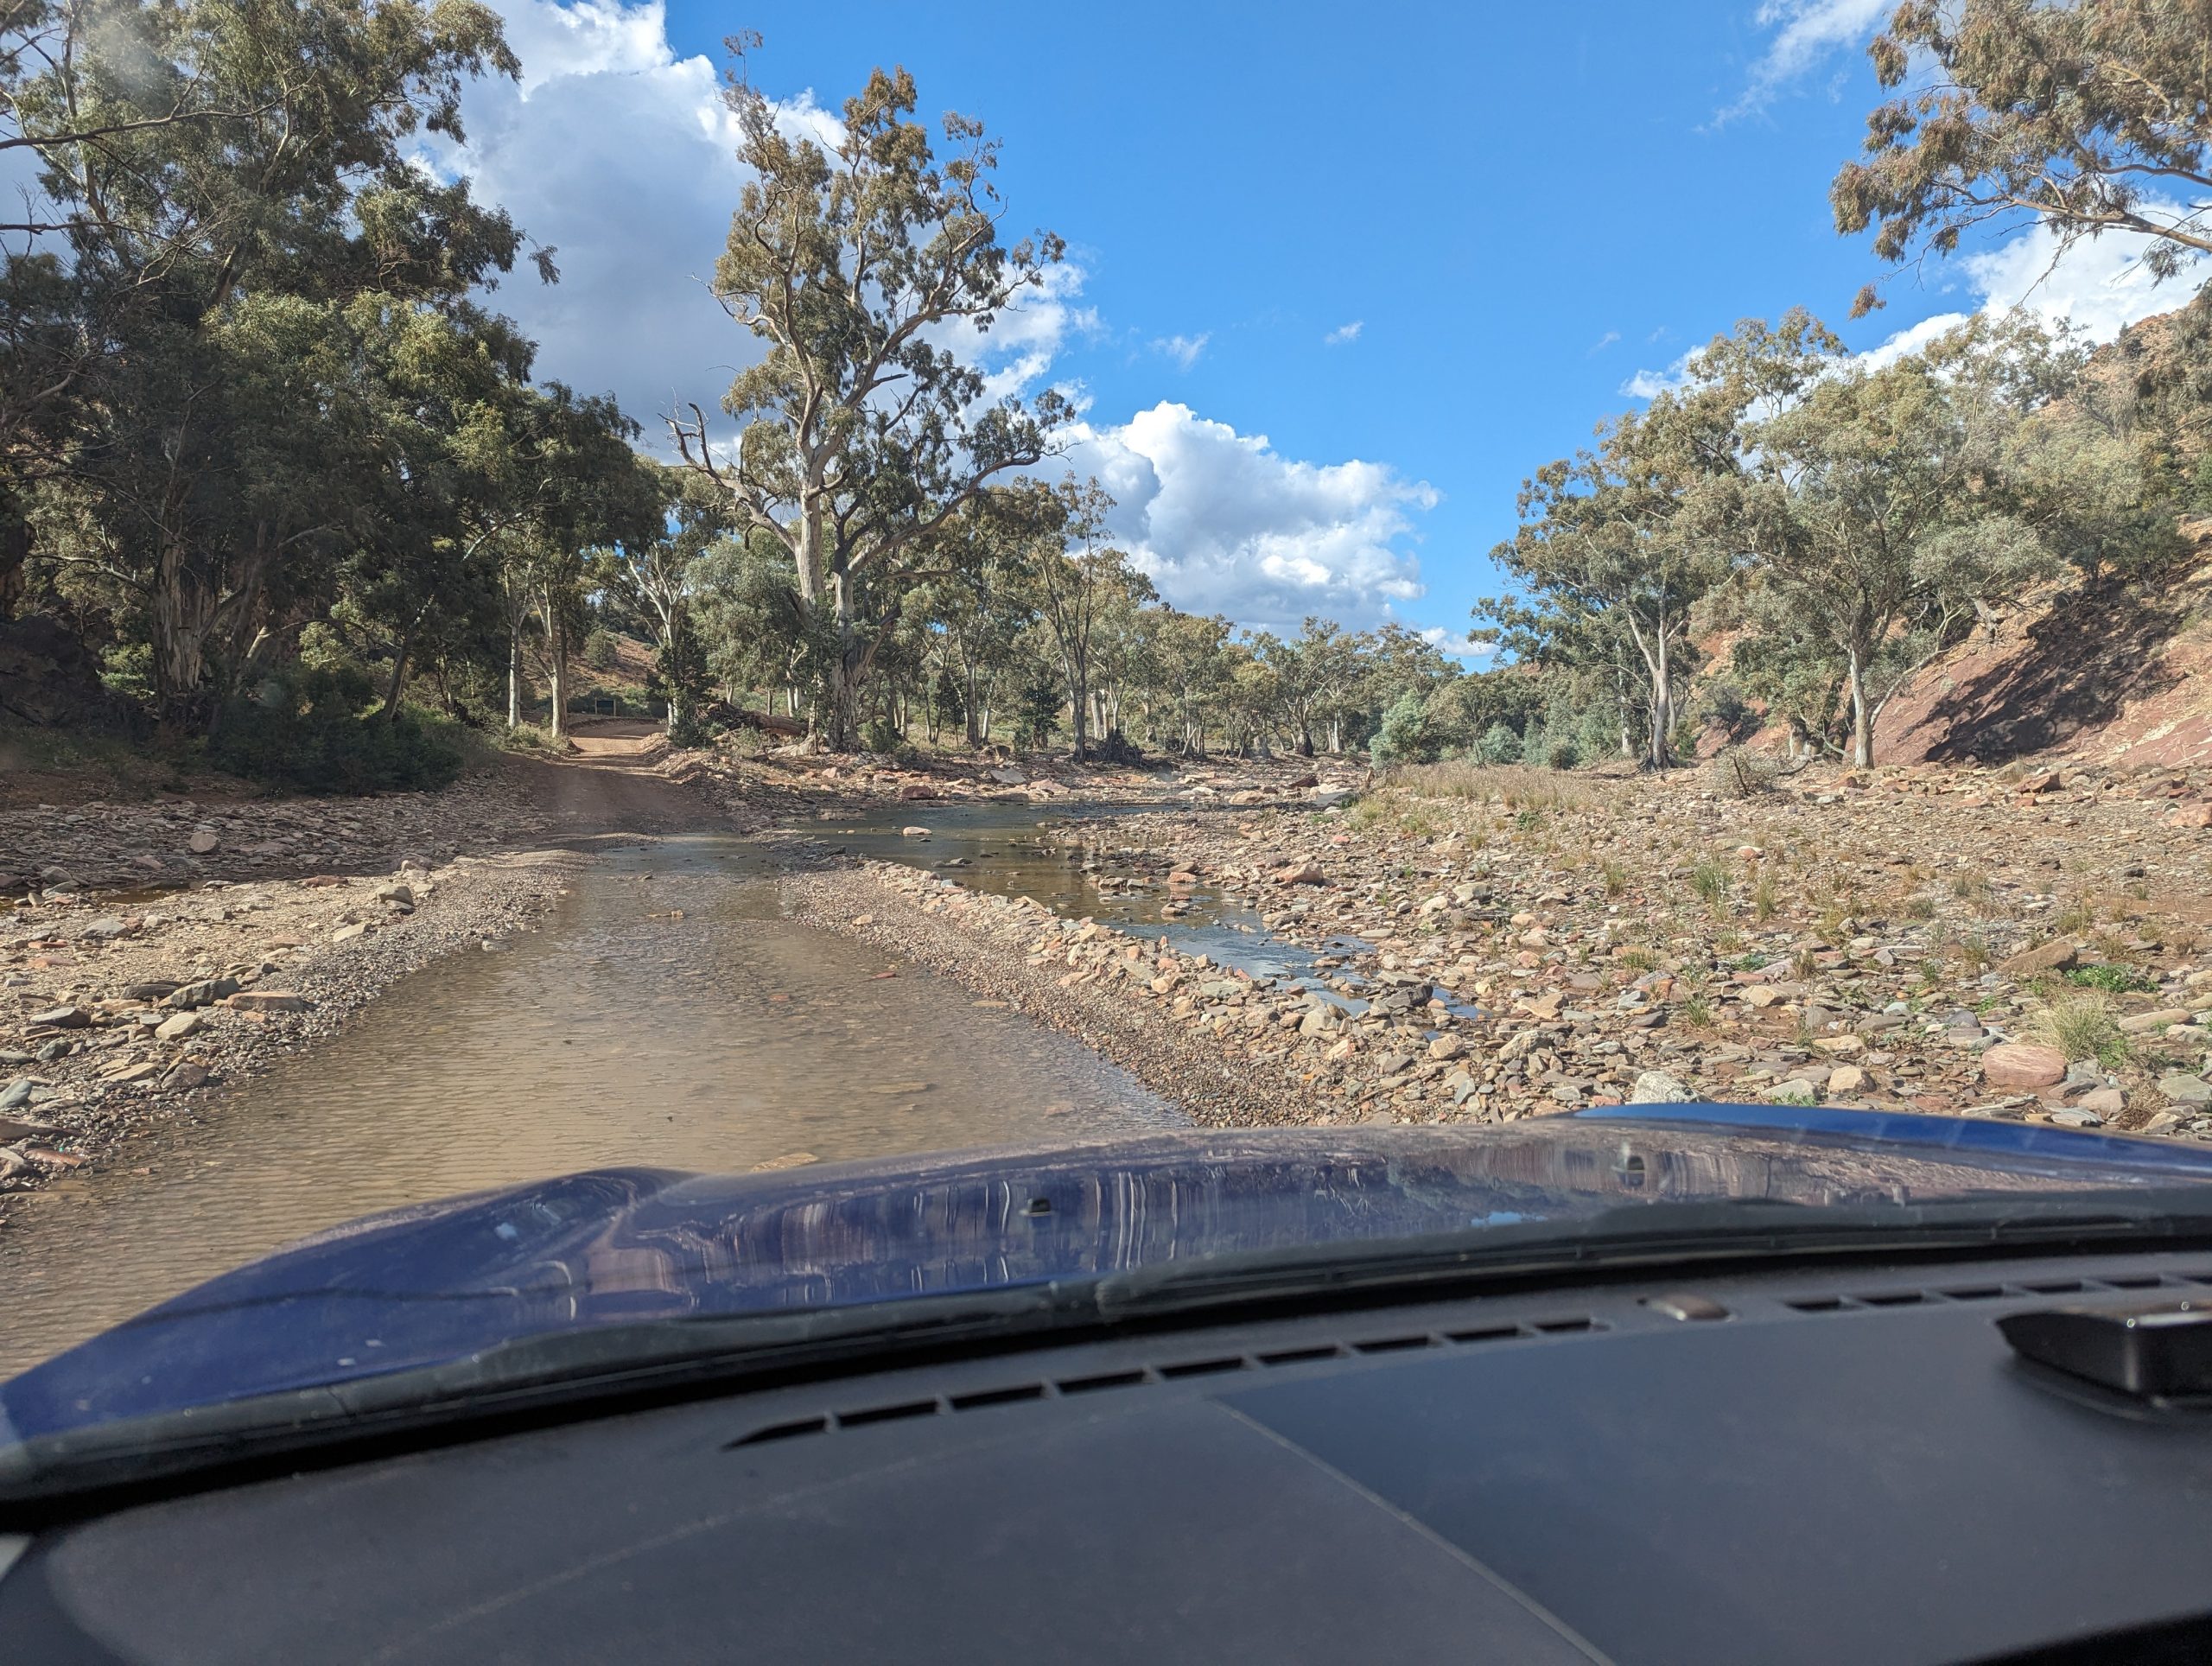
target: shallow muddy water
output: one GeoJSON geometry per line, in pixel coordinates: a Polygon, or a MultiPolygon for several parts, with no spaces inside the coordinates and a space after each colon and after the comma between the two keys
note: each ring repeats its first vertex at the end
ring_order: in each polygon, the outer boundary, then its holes
{"type": "Polygon", "coordinates": [[[248,1084],[205,1122],[149,1136],[112,1164],[28,1199],[0,1248],[9,1316],[0,1326],[0,1374],[17,1370],[137,1311],[296,1237],[373,1210],[607,1164],[713,1171],[1182,1126],[1180,1112],[1078,1043],[873,949],[781,919],[767,854],[725,838],[675,839],[608,854],[580,872],[538,932],[516,937],[498,951],[456,952],[405,981],[359,1015],[342,1034],[248,1084]]]}
{"type": "Polygon", "coordinates": [[[1208,955],[1215,963],[1260,978],[1301,979],[1313,973],[1327,951],[1345,952],[1365,945],[1348,938],[1317,951],[1279,939],[1267,932],[1256,910],[1223,896],[1208,881],[1172,892],[1160,882],[1135,887],[1102,887],[1099,880],[1116,865],[1097,859],[1117,845],[1113,822],[1129,810],[1090,805],[1080,818],[1057,817],[1034,804],[923,803],[859,818],[822,823],[800,830],[823,849],[915,866],[983,893],[1032,897],[1067,918],[1093,918],[1134,935],[1165,939],[1183,954],[1208,955]],[[903,826],[927,826],[928,838],[907,837],[903,826]],[[1167,912],[1170,902],[1185,904],[1185,912],[1167,912]]]}

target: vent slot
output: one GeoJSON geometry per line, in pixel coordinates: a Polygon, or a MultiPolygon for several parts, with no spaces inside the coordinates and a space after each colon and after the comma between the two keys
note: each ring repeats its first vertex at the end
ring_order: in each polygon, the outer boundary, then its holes
{"type": "Polygon", "coordinates": [[[1260,1364],[1269,1367],[1309,1363],[1319,1360],[1338,1358],[1344,1357],[1344,1350],[1338,1345],[1332,1344],[1263,1353],[1256,1356],[1260,1364]]]}
{"type": "Polygon", "coordinates": [[[805,1435],[824,1433],[830,1426],[827,1415],[817,1415],[761,1428],[729,1443],[730,1447],[753,1446],[805,1435]]]}
{"type": "Polygon", "coordinates": [[[1541,1333],[1550,1335],[1589,1332],[1602,1328],[1593,1318],[1586,1315],[1536,1322],[1534,1328],[1541,1333]]]}
{"type": "Polygon", "coordinates": [[[1181,1362],[1156,1368],[1162,1379],[1173,1380],[1236,1371],[1245,1368],[1247,1361],[1241,1356],[1181,1362]]]}
{"type": "Polygon", "coordinates": [[[1808,1313],[1834,1312],[1844,1309],[1847,1305],[1844,1299],[1837,1296],[1823,1296],[1789,1299],[1784,1305],[1796,1311],[1808,1313]]]}
{"type": "Polygon", "coordinates": [[[1908,1290],[1862,1294],[1854,1299],[1864,1306],[1876,1307],[1902,1307],[1923,1304],[1929,1300],[1927,1293],[1916,1290],[1908,1290]]]}
{"type": "Polygon", "coordinates": [[[948,1402],[951,1410],[955,1412],[1044,1398],[1046,1389],[1042,1383],[1033,1383],[1017,1386],[984,1390],[951,1396],[948,1402]]]}
{"type": "Polygon", "coordinates": [[[1423,1349],[1433,1346],[1433,1338],[1425,1333],[1357,1342],[1351,1345],[1354,1351],[1362,1355],[1372,1355],[1423,1349]]]}
{"type": "Polygon", "coordinates": [[[1446,1333],[1448,1340],[1454,1344],[1468,1345],[1522,1337],[1528,1333],[1519,1325],[1503,1325],[1450,1332],[1446,1333]]]}
{"type": "Polygon", "coordinates": [[[1102,1390],[1139,1385],[1147,1380],[1147,1373],[1141,1369],[1061,1380],[1055,1385],[1063,1396],[1085,1394],[1102,1390]]]}
{"type": "Polygon", "coordinates": [[[854,1428],[894,1421],[938,1415],[941,1408],[939,1402],[934,1398],[851,1412],[842,1412],[837,1415],[837,1425],[842,1428],[854,1428]]]}
{"type": "Polygon", "coordinates": [[[1996,1285],[1945,1288],[1937,1292],[1948,1300],[1956,1301],[1971,1301],[1997,1299],[2005,1294],[2003,1287],[1996,1285]]]}

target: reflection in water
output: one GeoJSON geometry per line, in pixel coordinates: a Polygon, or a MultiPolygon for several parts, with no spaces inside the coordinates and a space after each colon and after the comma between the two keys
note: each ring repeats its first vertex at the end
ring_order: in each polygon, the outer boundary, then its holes
{"type": "MultiPolygon", "coordinates": [[[[1092,918],[1134,935],[1165,940],[1182,954],[1210,956],[1215,963],[1261,977],[1303,977],[1316,971],[1323,956],[1268,933],[1257,910],[1225,897],[1210,875],[1191,887],[1170,888],[1152,874],[1147,883],[1128,883],[1133,875],[1117,871],[1112,886],[1102,886],[1100,853],[1116,849],[1115,820],[1150,805],[1086,807],[1081,823],[1048,816],[1037,804],[921,803],[858,818],[823,823],[807,833],[820,849],[918,867],[979,892],[1034,899],[1065,918],[1092,918]],[[906,825],[927,826],[928,839],[907,838],[900,830],[906,825]]],[[[1366,945],[1347,938],[1328,946],[1340,955],[1366,945]]]]}
{"type": "Polygon", "coordinates": [[[908,965],[887,979],[884,953],[780,919],[760,853],[721,839],[673,841],[613,855],[585,870],[542,932],[515,938],[505,952],[454,954],[418,974],[357,1017],[343,1035],[248,1085],[211,1126],[147,1139],[112,1166],[45,1194],[0,1243],[10,1317],[0,1338],[0,1373],[15,1370],[283,1243],[371,1211],[609,1164],[731,1172],[808,1156],[829,1160],[1182,1126],[1175,1109],[1080,1045],[908,965]]]}

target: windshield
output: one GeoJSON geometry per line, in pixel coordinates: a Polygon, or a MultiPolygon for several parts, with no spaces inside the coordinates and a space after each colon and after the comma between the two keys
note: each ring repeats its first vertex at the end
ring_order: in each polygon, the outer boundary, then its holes
{"type": "Polygon", "coordinates": [[[1414,1253],[1556,1255],[1645,1230],[1710,1248],[1738,1205],[1761,1232],[2015,1230],[2065,1208],[2138,1230],[2188,1218],[2212,1166],[2207,652],[2202,208],[2139,182],[2174,162],[2139,89],[2199,109],[2202,75],[2101,0],[2027,14],[2113,108],[2037,107],[1983,29],[1948,33],[1928,7],[1621,8],[1610,18],[1389,7],[1351,30],[1245,9],[1139,9],[1122,30],[1071,9],[961,28],[921,9],[831,4],[725,39],[724,8],[601,0],[332,8],[39,0],[0,10],[0,1434],[18,1440],[672,1326],[1048,1292],[1094,1321],[1131,1275],[1414,1253]]]}

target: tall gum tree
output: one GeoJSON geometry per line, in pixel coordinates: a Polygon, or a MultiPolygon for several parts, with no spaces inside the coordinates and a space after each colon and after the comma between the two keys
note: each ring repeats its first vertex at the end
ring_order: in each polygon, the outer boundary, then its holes
{"type": "MultiPolygon", "coordinates": [[[[1873,229],[1878,256],[1901,264],[1920,249],[1948,257],[1970,231],[1997,232],[2036,221],[2053,232],[2057,253],[2082,239],[2118,231],[2151,238],[2142,260],[2155,277],[2171,277],[2212,248],[2212,8],[2195,0],[1905,0],[1869,48],[1881,85],[1901,92],[1869,114],[1863,159],[1844,164],[1830,186],[1835,224],[1847,235],[1873,229]]],[[[1854,316],[1879,303],[1872,285],[1860,292],[1854,316]]]]}
{"type": "Polygon", "coordinates": [[[1795,631],[1828,649],[1840,666],[1855,765],[1873,764],[1875,725],[1889,700],[1942,650],[1986,598],[2012,595],[2055,566],[2059,551],[2036,506],[2064,501],[2063,483],[2046,476],[2066,458],[2017,444],[2025,425],[2062,383],[2067,359],[2031,318],[1975,319],[1914,353],[1872,369],[1859,359],[1835,362],[1786,405],[1749,428],[1745,521],[1759,562],[1745,575],[1746,615],[1773,635],[1795,631]]]}
{"type": "Polygon", "coordinates": [[[829,673],[828,741],[840,750],[854,744],[859,690],[882,638],[866,628],[861,587],[914,582],[931,535],[998,475],[1040,461],[1072,407],[1050,390],[1026,406],[1017,398],[987,399],[983,375],[946,343],[983,332],[1064,253],[1061,240],[1046,233],[1007,246],[997,236],[1003,209],[991,181],[998,151],[977,122],[948,113],[941,126],[948,154],[940,159],[914,112],[916,87],[906,70],[876,70],[860,95],[846,102],[834,144],[787,130],[772,104],[739,75],[726,91],[743,136],[740,153],[750,173],[713,286],[726,312],[766,346],[766,358],[738,376],[722,404],[742,427],[733,456],[718,453],[699,407],[669,420],[683,461],[726,487],[740,521],[779,543],[792,562],[801,608],[830,614],[837,645],[829,673]]]}
{"type": "Polygon", "coordinates": [[[1547,464],[1522,484],[1516,536],[1496,548],[1492,557],[1538,600],[1535,610],[1503,599],[1478,609],[1495,620],[1481,633],[1491,639],[1535,630],[1567,658],[1613,666],[1636,686],[1620,703],[1644,715],[1643,760],[1652,768],[1669,766],[1678,694],[1691,668],[1686,652],[1697,605],[1744,563],[1746,555],[1738,512],[1745,420],[1752,411],[1791,398],[1836,344],[1806,314],[1791,313],[1774,328],[1748,321],[1694,355],[1683,385],[1660,392],[1643,411],[1625,414],[1599,426],[1596,447],[1547,464]]]}
{"type": "MultiPolygon", "coordinates": [[[[373,293],[399,306],[451,307],[512,266],[524,240],[505,215],[472,201],[467,181],[438,181],[416,165],[412,149],[424,131],[461,141],[461,89],[475,74],[519,73],[494,10],[475,0],[366,4],[361,0],[81,0],[81,4],[7,8],[0,24],[83,20],[79,51],[0,51],[0,133],[38,157],[41,199],[14,232],[34,245],[8,267],[66,275],[78,327],[65,389],[40,404],[67,436],[40,472],[103,508],[103,537],[53,554],[112,584],[121,607],[143,620],[162,719],[174,726],[205,722],[231,671],[212,664],[257,634],[270,588],[322,527],[322,505],[346,493],[345,460],[283,480],[280,512],[263,512],[274,487],[262,459],[279,453],[300,461],[285,429],[312,435],[327,416],[336,381],[316,382],[314,355],[264,352],[276,327],[305,337],[318,308],[334,329],[348,302],[373,293]]],[[[13,467],[26,452],[12,437],[0,463],[13,467]]]]}

